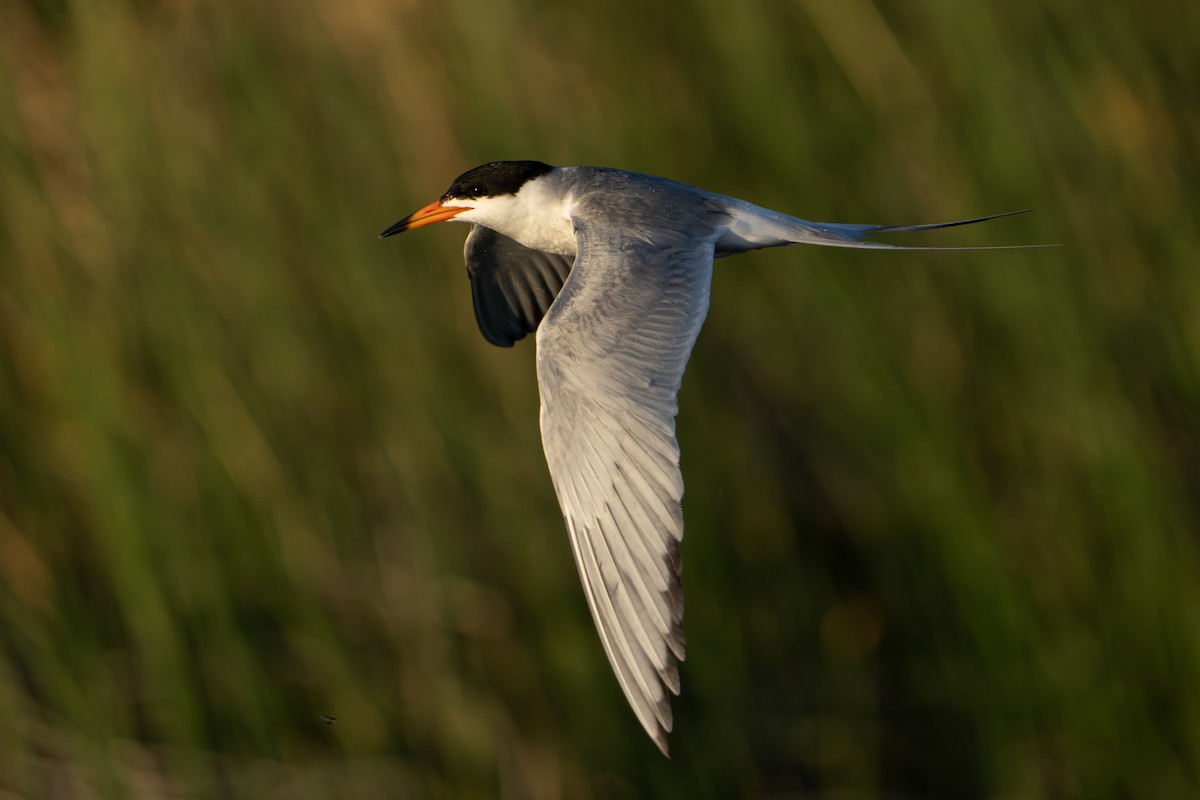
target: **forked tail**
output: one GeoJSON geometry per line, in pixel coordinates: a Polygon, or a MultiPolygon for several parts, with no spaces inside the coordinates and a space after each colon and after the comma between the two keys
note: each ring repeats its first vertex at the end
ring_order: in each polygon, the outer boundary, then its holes
{"type": "Polygon", "coordinates": [[[968,225],[1026,213],[1033,209],[1026,209],[964,220],[940,223],[909,225],[842,224],[809,221],[761,208],[742,201],[737,201],[732,209],[734,222],[717,243],[717,256],[728,255],[746,250],[803,243],[823,246],[862,249],[908,250],[920,251],[937,250],[1003,250],[1057,247],[1053,244],[977,246],[908,246],[865,240],[864,237],[879,233],[911,232],[968,225]]]}

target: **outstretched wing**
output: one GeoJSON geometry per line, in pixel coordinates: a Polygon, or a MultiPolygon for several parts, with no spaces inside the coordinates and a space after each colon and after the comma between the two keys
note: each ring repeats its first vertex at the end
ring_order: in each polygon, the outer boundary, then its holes
{"type": "Polygon", "coordinates": [[[639,224],[641,213],[614,214],[611,208],[588,210],[580,201],[575,219],[578,253],[571,275],[537,333],[542,438],[548,463],[591,612],[615,674],[639,721],[665,754],[673,719],[667,692],[679,694],[678,661],[685,657],[679,547],[683,530],[680,502],[683,490],[675,428],[678,392],[685,366],[707,312],[712,270],[713,244],[723,211],[702,201],[673,220],[657,208],[653,226],[639,224]]]}
{"type": "Polygon", "coordinates": [[[464,256],[471,285],[475,314],[480,330],[488,341],[498,346],[509,347],[535,330],[562,287],[571,268],[572,258],[528,248],[511,239],[483,226],[473,225],[464,247],[464,256]]]}

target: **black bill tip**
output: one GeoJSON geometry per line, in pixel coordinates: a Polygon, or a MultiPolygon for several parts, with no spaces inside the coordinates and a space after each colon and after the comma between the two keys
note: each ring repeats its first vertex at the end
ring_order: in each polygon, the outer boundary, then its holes
{"type": "Polygon", "coordinates": [[[379,234],[380,239],[386,238],[407,231],[409,226],[409,216],[392,225],[379,234]]]}

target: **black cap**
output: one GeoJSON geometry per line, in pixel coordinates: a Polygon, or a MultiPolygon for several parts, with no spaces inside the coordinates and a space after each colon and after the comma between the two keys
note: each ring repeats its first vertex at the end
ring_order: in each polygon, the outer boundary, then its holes
{"type": "Polygon", "coordinates": [[[509,195],[516,194],[525,183],[532,179],[552,171],[553,167],[539,161],[497,161],[473,168],[456,178],[442,199],[457,198],[465,199],[509,195]]]}

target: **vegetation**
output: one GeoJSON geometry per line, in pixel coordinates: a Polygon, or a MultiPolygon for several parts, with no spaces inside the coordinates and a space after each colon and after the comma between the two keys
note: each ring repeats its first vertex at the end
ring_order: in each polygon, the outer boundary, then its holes
{"type": "Polygon", "coordinates": [[[1200,794],[1200,150],[1200,6],[1182,4],[869,2],[538,3],[531,0],[212,2],[9,0],[0,10],[0,796],[11,797],[795,798],[1183,798],[1200,794]],[[903,240],[936,244],[1063,243],[1061,250],[897,254],[792,248],[720,262],[711,309],[681,396],[688,648],[670,761],[662,758],[626,708],[590,623],[540,449],[532,342],[500,351],[477,334],[459,251],[465,227],[445,226],[380,243],[375,233],[438,195],[463,168],[502,157],[615,166],[660,174],[816,220],[932,222],[1035,206],[1036,214],[903,240]]]}

